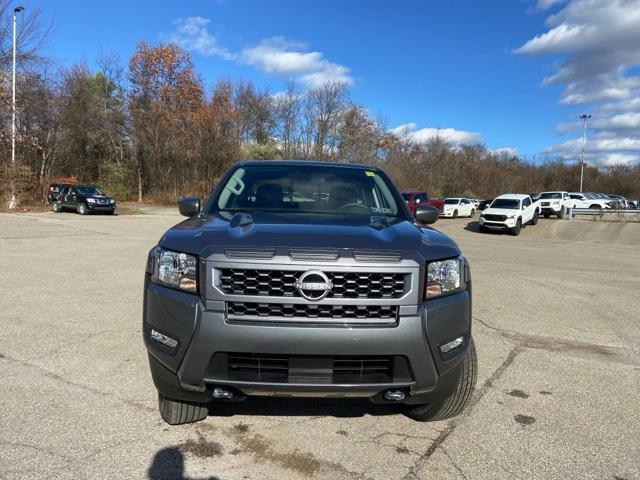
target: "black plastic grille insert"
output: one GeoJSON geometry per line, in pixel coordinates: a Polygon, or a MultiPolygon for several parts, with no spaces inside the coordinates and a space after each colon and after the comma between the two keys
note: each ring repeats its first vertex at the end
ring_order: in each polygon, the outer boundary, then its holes
{"type": "Polygon", "coordinates": [[[320,383],[366,383],[389,382],[393,377],[394,357],[376,356],[337,356],[333,357],[242,353],[229,353],[220,355],[226,355],[227,365],[227,379],[246,381],[267,382],[320,383]]]}
{"type": "Polygon", "coordinates": [[[363,323],[379,321],[386,323],[394,323],[397,319],[398,307],[391,305],[338,305],[316,304],[290,304],[266,303],[227,302],[227,316],[232,320],[236,319],[240,320],[244,317],[248,319],[261,317],[267,318],[297,319],[333,319],[343,321],[353,320],[363,323]]]}
{"type": "MultiPolygon", "coordinates": [[[[241,269],[232,269],[227,268],[219,270],[220,280],[220,289],[226,294],[231,295],[254,296],[290,297],[300,297],[294,284],[305,271],[241,269]]],[[[366,272],[324,272],[334,286],[326,298],[400,298],[405,294],[406,273],[366,272]]]]}
{"type": "Polygon", "coordinates": [[[501,222],[506,220],[506,215],[486,214],[482,216],[484,217],[483,218],[488,221],[499,221],[501,222]]]}

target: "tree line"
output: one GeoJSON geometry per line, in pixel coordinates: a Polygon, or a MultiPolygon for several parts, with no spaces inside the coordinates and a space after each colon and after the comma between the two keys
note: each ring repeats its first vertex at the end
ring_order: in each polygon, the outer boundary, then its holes
{"type": "MultiPolygon", "coordinates": [[[[11,91],[7,31],[0,26],[0,98],[1,146],[0,191],[3,207],[8,200],[8,192],[15,189],[21,202],[43,202],[47,183],[58,179],[96,184],[121,200],[172,202],[181,194],[207,194],[227,167],[242,159],[316,159],[373,164],[384,168],[402,189],[422,189],[436,196],[463,196],[486,199],[505,192],[530,192],[551,189],[578,190],[580,167],[557,161],[530,162],[515,155],[497,155],[481,145],[453,145],[438,136],[423,144],[392,134],[382,119],[373,116],[365,107],[352,99],[347,85],[333,82],[303,91],[291,82],[284,91],[275,93],[246,81],[221,78],[208,87],[198,75],[191,54],[173,43],[139,43],[125,66],[115,55],[100,55],[93,70],[83,63],[61,68],[37,56],[37,29],[43,30],[36,20],[24,42],[34,48],[23,50],[17,88],[18,111],[16,165],[11,165],[11,91]]],[[[584,189],[640,197],[640,167],[618,165],[603,169],[586,168],[584,189]]]]}

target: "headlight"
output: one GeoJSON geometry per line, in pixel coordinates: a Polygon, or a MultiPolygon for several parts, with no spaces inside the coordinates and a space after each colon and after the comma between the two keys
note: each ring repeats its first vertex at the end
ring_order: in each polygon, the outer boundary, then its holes
{"type": "Polygon", "coordinates": [[[425,299],[430,299],[458,291],[463,289],[462,269],[464,268],[464,260],[462,256],[454,259],[432,262],[427,265],[427,277],[425,291],[425,299]]]}
{"type": "Polygon", "coordinates": [[[514,219],[515,217],[515,215],[510,215],[506,218],[510,219],[514,219]]]}
{"type": "Polygon", "coordinates": [[[109,203],[111,204],[115,204],[115,200],[114,199],[110,199],[109,203]]]}
{"type": "Polygon", "coordinates": [[[95,203],[96,201],[95,199],[91,198],[87,198],[87,202],[90,203],[95,203]]]}
{"type": "Polygon", "coordinates": [[[154,282],[193,293],[197,293],[197,257],[187,254],[156,248],[152,278],[154,282]]]}

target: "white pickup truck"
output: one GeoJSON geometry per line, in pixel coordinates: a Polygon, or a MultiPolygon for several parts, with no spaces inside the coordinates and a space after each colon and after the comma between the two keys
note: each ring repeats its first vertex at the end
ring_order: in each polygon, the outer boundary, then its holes
{"type": "Polygon", "coordinates": [[[540,210],[542,215],[547,218],[554,214],[557,218],[563,219],[569,208],[573,208],[573,201],[570,197],[569,193],[565,191],[549,191],[547,192],[543,192],[539,195],[538,200],[540,204],[540,210]]]}
{"type": "Polygon", "coordinates": [[[521,229],[528,224],[534,225],[537,224],[540,212],[539,202],[534,202],[529,195],[521,194],[504,194],[494,199],[490,206],[481,213],[479,221],[479,230],[484,233],[490,230],[500,230],[507,231],[516,236],[520,234],[521,229]]]}

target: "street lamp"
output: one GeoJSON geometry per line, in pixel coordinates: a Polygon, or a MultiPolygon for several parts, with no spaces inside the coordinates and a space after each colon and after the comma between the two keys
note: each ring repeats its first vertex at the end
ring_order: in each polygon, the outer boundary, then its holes
{"type": "Polygon", "coordinates": [[[586,140],[586,136],[587,120],[591,118],[592,114],[582,114],[579,118],[583,120],[583,136],[581,156],[581,160],[580,183],[580,188],[579,190],[582,194],[583,188],[583,182],[584,168],[585,162],[584,164],[584,159],[586,140]]]}
{"type": "MultiPolygon", "coordinates": [[[[15,150],[16,128],[16,20],[17,14],[23,11],[25,7],[18,6],[13,9],[13,59],[12,82],[12,151],[11,162],[13,172],[15,176],[15,150]]],[[[14,208],[16,204],[15,189],[15,182],[12,186],[11,197],[9,205],[10,210],[14,208]]]]}

